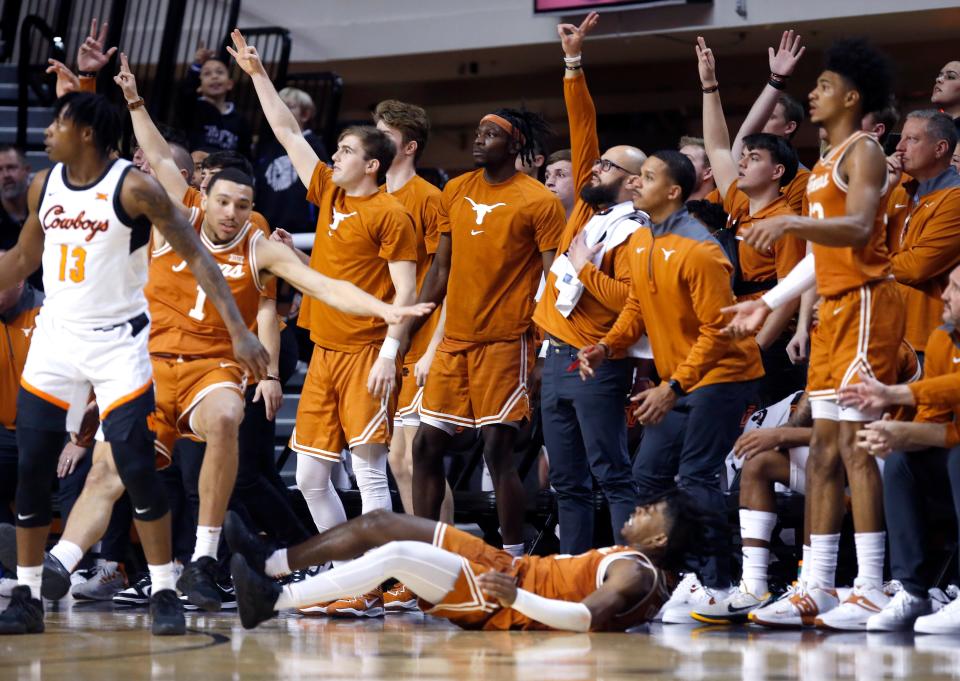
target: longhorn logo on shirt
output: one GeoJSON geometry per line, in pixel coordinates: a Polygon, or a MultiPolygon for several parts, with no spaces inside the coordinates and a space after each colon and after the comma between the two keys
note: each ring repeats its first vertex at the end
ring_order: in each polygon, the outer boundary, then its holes
{"type": "Polygon", "coordinates": [[[486,216],[496,208],[508,205],[502,202],[491,205],[476,203],[472,198],[465,196],[465,198],[471,205],[476,214],[476,224],[481,226],[486,216]]]}
{"type": "Polygon", "coordinates": [[[347,214],[338,212],[334,207],[333,212],[333,222],[329,226],[329,230],[336,231],[340,225],[342,221],[357,214],[356,212],[352,212],[347,214]]]}
{"type": "Polygon", "coordinates": [[[66,212],[62,205],[57,204],[48,209],[45,213],[42,220],[42,226],[45,231],[49,229],[63,229],[67,230],[76,229],[90,232],[85,238],[86,243],[91,241],[98,232],[106,232],[109,227],[109,219],[100,220],[90,219],[85,216],[85,211],[81,210],[75,217],[60,217],[66,212]]]}
{"type": "Polygon", "coordinates": [[[661,250],[664,256],[665,262],[668,262],[670,258],[676,251],[674,248],[674,250],[670,250],[662,248],[661,249],[661,250]]]}

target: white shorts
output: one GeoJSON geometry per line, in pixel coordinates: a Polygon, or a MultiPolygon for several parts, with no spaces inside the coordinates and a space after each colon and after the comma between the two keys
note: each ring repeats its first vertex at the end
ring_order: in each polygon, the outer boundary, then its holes
{"type": "MultiPolygon", "coordinates": [[[[790,471],[789,490],[798,494],[804,495],[806,482],[805,469],[809,455],[809,447],[796,447],[789,449],[790,471]]],[[[878,457],[874,457],[876,461],[882,480],[884,460],[878,457]]]]}
{"type": "Polygon", "coordinates": [[[38,316],[21,380],[23,389],[42,399],[67,411],[66,430],[73,433],[78,430],[91,389],[94,390],[102,421],[108,417],[111,411],[152,389],[152,367],[148,351],[149,321],[134,335],[131,323],[122,323],[112,328],[93,329],[50,318],[43,310],[38,316]]]}

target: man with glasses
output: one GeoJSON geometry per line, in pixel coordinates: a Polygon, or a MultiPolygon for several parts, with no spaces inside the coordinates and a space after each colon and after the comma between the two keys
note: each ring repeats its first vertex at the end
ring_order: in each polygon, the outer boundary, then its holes
{"type": "Polygon", "coordinates": [[[559,254],[547,276],[545,290],[534,313],[534,320],[546,333],[541,403],[545,443],[550,457],[550,478],[558,498],[561,553],[579,554],[593,547],[594,525],[592,478],[596,479],[609,504],[614,543],[623,543],[620,530],[634,509],[637,491],[632,478],[627,449],[625,403],[631,380],[631,361],[627,358],[613,360],[598,369],[596,381],[582,382],[575,367],[578,348],[596,344],[612,326],[629,293],[629,273],[625,246],[631,234],[648,220],[646,214],[635,210],[626,179],[637,175],[647,155],[633,146],[614,146],[600,158],[595,109],[580,64],[583,37],[598,23],[596,13],[589,15],[579,27],[562,23],[558,28],[565,56],[564,94],[569,118],[573,188],[576,198],[560,243],[559,254]]]}

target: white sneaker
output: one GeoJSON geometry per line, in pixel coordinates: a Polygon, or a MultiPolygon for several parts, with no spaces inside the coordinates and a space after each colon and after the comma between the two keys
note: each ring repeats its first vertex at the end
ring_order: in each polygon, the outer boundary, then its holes
{"type": "Polygon", "coordinates": [[[691,615],[697,621],[712,624],[745,623],[750,612],[764,605],[770,598],[770,593],[765,593],[758,596],[750,592],[742,580],[738,587],[724,597],[712,597],[705,603],[695,608],[691,615]]]}
{"type": "Polygon", "coordinates": [[[663,606],[655,619],[661,621],[665,624],[681,624],[690,623],[696,621],[690,616],[693,610],[707,603],[712,596],[706,588],[702,586],[696,574],[691,572],[686,574],[674,590],[670,598],[663,606]]]}
{"type": "Polygon", "coordinates": [[[944,590],[935,587],[928,590],[932,606],[932,612],[935,613],[949,604],[953,600],[960,597],[960,589],[957,585],[951,584],[944,590]]]}
{"type": "Polygon", "coordinates": [[[960,634],[960,598],[956,598],[935,613],[920,617],[915,621],[914,631],[918,633],[935,634],[948,634],[953,635],[960,634]]]}
{"type": "Polygon", "coordinates": [[[814,626],[816,618],[834,609],[840,604],[835,589],[827,589],[817,586],[809,587],[800,581],[790,588],[777,600],[765,606],[752,611],[748,617],[750,622],[764,626],[775,628],[794,628],[814,626]]]}
{"type": "Polygon", "coordinates": [[[820,628],[844,631],[866,631],[867,620],[872,616],[881,612],[890,600],[890,596],[885,593],[882,587],[864,584],[858,581],[846,599],[837,607],[815,618],[815,625],[820,628]]]}
{"type": "Polygon", "coordinates": [[[914,628],[914,623],[918,617],[930,614],[932,610],[931,599],[915,596],[904,590],[899,590],[880,612],[869,617],[866,626],[867,631],[876,632],[910,631],[914,628]]]}

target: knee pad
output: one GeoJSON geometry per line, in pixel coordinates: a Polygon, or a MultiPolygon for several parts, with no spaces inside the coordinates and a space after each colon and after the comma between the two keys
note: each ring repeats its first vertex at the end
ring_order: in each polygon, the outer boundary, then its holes
{"type": "MultiPolygon", "coordinates": [[[[157,520],[165,515],[170,508],[166,490],[156,471],[153,439],[135,431],[131,435],[131,439],[110,441],[113,451],[115,464],[120,477],[129,495],[136,519],[147,521],[157,520]]],[[[144,428],[146,435],[151,434],[144,428]]]]}
{"type": "Polygon", "coordinates": [[[52,486],[56,473],[57,463],[65,441],[65,433],[24,426],[18,422],[16,433],[19,453],[16,497],[17,525],[23,527],[42,527],[50,524],[52,516],[51,506],[52,486]]]}

